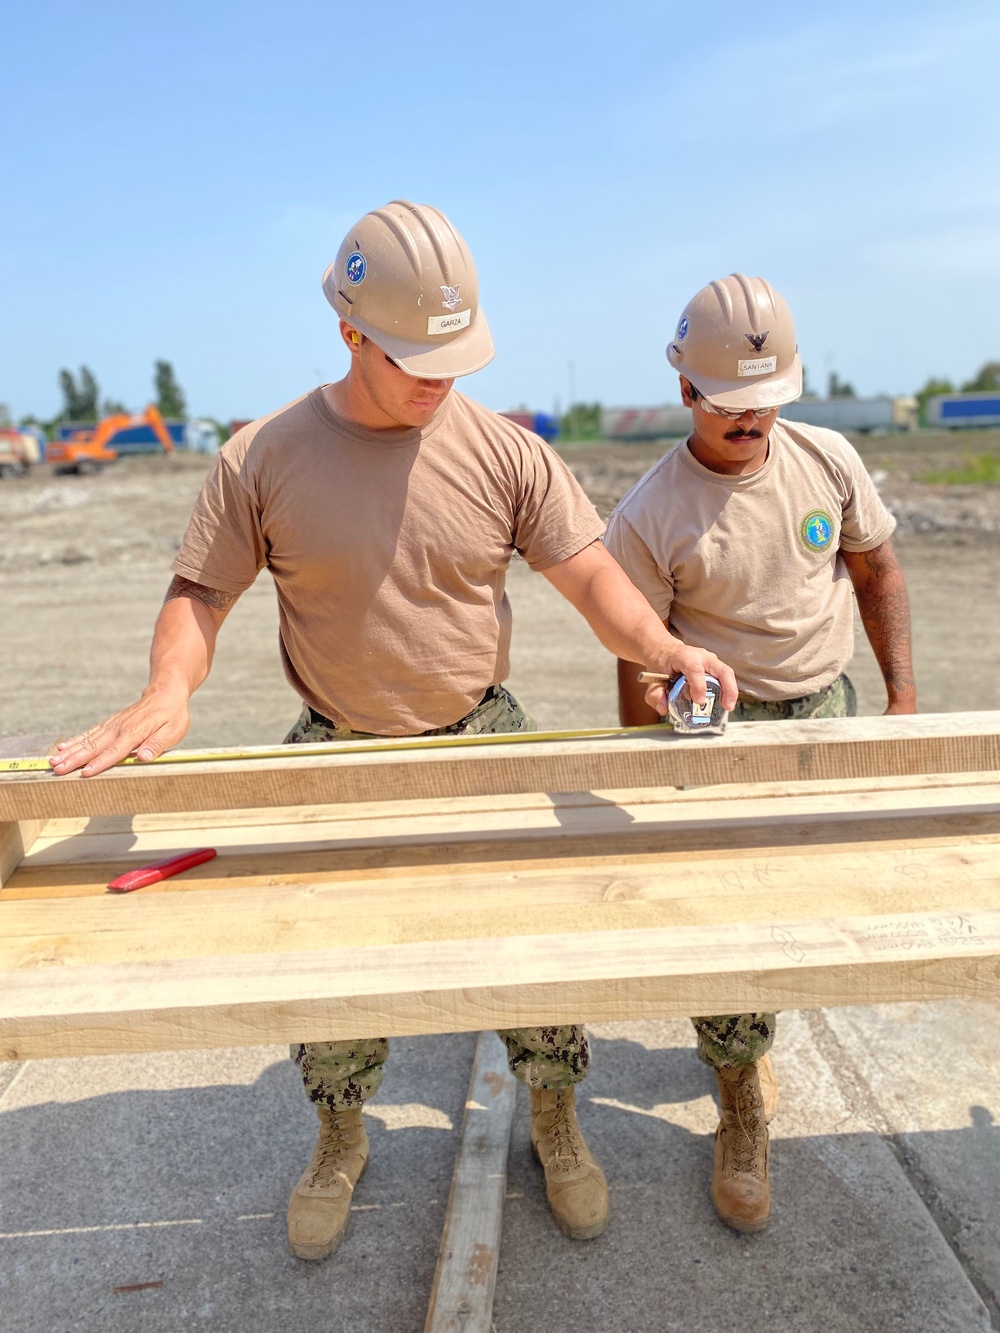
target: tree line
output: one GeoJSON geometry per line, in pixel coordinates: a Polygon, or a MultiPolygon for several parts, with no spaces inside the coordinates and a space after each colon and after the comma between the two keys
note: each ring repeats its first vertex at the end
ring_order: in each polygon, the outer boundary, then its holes
{"type": "MultiPolygon", "coordinates": [[[[24,416],[17,424],[21,426],[37,426],[51,436],[65,422],[87,423],[131,410],[113,398],[101,399],[100,388],[92,371],[84,364],[76,377],[69,369],[60,369],[58,380],[63,399],[62,407],[54,418],[44,421],[33,415],[24,416]]],[[[916,393],[921,422],[926,424],[926,403],[931,396],[955,392],[1000,391],[1000,359],[984,363],[973,377],[957,386],[947,378],[932,375],[916,393]]],[[[167,419],[184,419],[187,414],[186,396],[178,382],[172,364],[165,359],[154,362],[155,405],[167,419]]],[[[560,418],[560,433],[563,439],[596,440],[601,438],[601,405],[598,401],[573,403],[560,418]]],[[[827,397],[856,397],[854,387],[832,370],[828,376],[827,397]]],[[[0,403],[0,426],[12,425],[9,412],[0,403]]],[[[803,396],[813,396],[804,371],[803,396]]],[[[223,439],[227,432],[219,426],[223,439]]]]}
{"type": "MultiPolygon", "coordinates": [[[[63,423],[93,423],[105,417],[120,414],[131,413],[131,409],[116,399],[108,397],[102,398],[99,384],[91,369],[83,364],[76,375],[66,367],[59,371],[58,382],[62,398],[62,405],[56,415],[47,421],[31,414],[21,418],[17,425],[40,427],[48,437],[54,435],[63,423]]],[[[186,397],[178,381],[172,363],[166,360],[155,360],[153,377],[154,395],[151,399],[166,419],[184,419],[187,415],[186,397]]]]}

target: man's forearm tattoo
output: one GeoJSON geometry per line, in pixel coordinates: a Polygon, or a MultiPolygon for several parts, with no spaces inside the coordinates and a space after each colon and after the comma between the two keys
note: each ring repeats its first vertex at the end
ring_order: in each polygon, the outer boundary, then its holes
{"type": "Polygon", "coordinates": [[[899,690],[911,688],[914,682],[912,667],[910,613],[904,577],[894,556],[883,548],[876,548],[862,554],[867,577],[856,586],[860,613],[867,635],[888,687],[899,690]]]}
{"type": "Polygon", "coordinates": [[[175,574],[168,588],[164,601],[165,603],[180,597],[184,597],[200,601],[212,610],[223,612],[228,612],[238,599],[238,594],[229,593],[200,584],[175,574]]]}

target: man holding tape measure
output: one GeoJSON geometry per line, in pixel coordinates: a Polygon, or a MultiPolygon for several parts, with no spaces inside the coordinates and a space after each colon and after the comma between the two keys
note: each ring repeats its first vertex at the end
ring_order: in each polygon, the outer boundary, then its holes
{"type": "MultiPolygon", "coordinates": [[[[855,713],[855,690],[843,670],[853,653],[853,586],[864,625],[885,680],[889,713],[916,712],[906,583],[889,541],[895,526],[851,443],[837,432],[779,419],[780,408],[802,393],[802,373],[791,314],[784,300],[763,279],[734,273],[699,290],[683,311],[666,356],[679,373],[683,401],[692,411],[692,435],[657,463],[620,503],[609,521],[605,542],[664,623],[683,637],[710,645],[734,665],[741,693],[734,720],[844,717],[855,713]]],[[[778,1096],[767,1054],[776,1026],[773,1012],[696,1018],[699,1056],[716,1071],[722,1114],[716,1137],[711,1193],[722,1220],[739,1231],[760,1231],[769,1219],[768,1122],[778,1096]]],[[[624,725],[643,725],[658,720],[637,682],[637,658],[619,662],[620,715],[624,725]]]]}
{"type": "MultiPolygon", "coordinates": [[[[197,502],[154,633],[149,684],[138,702],[59,748],[51,763],[56,773],[98,774],[131,753],[149,761],[179,742],[188,728],[188,699],[209,673],[217,633],[232,605],[266,566],[275,580],[280,612],[280,648],[287,677],[305,703],[288,743],[394,736],[515,732],[531,729],[531,721],[502,684],[508,668],[511,616],[503,582],[515,550],[579,610],[610,652],[657,672],[686,675],[694,699],[704,700],[706,671],[721,680],[725,708],[736,705],[735,678],[719,657],[675,639],[599,542],[603,524],[561,460],[539,438],[452,390],[454,378],[481,370],[495,353],[479,304],[475,265],[463,239],[439,211],[398,200],[363,217],[349,233],[322,282],[351,358],[348,374],[239,431],[223,448],[197,502]]],[[[300,1258],[322,1259],[336,1248],[345,1233],[353,1190],[369,1156],[360,1108],[380,1086],[388,1043],[377,1039],[298,1045],[292,1051],[321,1122],[314,1156],[292,1194],[288,1217],[289,1247],[300,1258]]],[[[503,1031],[512,1072],[532,1089],[531,1143],[545,1173],[547,1196],[557,1224],[573,1239],[597,1237],[608,1223],[607,1185],[578,1128],[573,1087],[586,1075],[590,1052],[582,1025],[503,1031]]],[[[657,716],[666,709],[663,685],[652,685],[644,697],[657,716]]]]}

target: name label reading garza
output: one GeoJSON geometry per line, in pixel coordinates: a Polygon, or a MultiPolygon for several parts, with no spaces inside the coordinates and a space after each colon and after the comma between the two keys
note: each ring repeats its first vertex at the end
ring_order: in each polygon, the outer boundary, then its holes
{"type": "Polygon", "coordinates": [[[738,377],[749,377],[774,372],[777,364],[777,355],[763,358],[749,359],[742,359],[738,361],[738,377]]]}
{"type": "Polygon", "coordinates": [[[427,334],[434,336],[448,334],[455,332],[469,325],[471,320],[472,309],[445,315],[428,316],[427,334]]]}

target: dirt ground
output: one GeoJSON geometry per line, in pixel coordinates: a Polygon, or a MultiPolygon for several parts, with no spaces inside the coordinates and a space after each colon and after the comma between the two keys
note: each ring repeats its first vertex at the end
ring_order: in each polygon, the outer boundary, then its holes
{"type": "MultiPolygon", "coordinates": [[[[0,737],[71,735],[132,700],[145,684],[149,635],[170,574],[169,566],[210,459],[179,453],[171,457],[127,457],[95,477],[54,476],[43,466],[26,478],[0,482],[0,679],[0,737]]],[[[942,486],[921,480],[930,471],[959,464],[968,453],[1000,452],[1000,433],[876,437],[855,441],[899,525],[895,544],[907,575],[913,615],[915,663],[922,712],[1000,709],[1000,486],[942,486]]],[[[597,643],[580,617],[539,577],[516,561],[507,583],[516,618],[510,685],[544,728],[602,726],[617,722],[613,659],[597,643]]],[[[277,614],[271,581],[265,574],[241,600],[224,627],[212,675],[194,700],[187,747],[267,743],[280,739],[297,715],[299,704],[281,675],[277,650],[277,614]]],[[[567,447],[564,456],[604,515],[663,451],[659,445],[582,445],[567,447]]],[[[862,632],[851,671],[858,689],[861,713],[878,714],[884,705],[881,679],[862,632]]]]}

